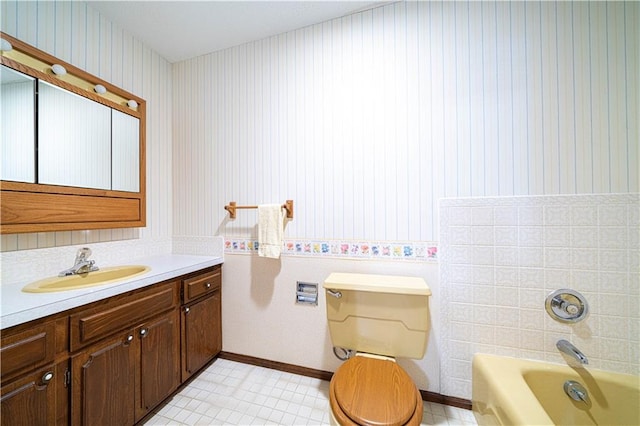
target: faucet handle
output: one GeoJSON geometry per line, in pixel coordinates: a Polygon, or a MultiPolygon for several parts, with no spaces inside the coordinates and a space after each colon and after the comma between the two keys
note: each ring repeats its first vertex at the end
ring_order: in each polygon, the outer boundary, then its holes
{"type": "Polygon", "coordinates": [[[588,314],[588,304],[585,297],[577,291],[569,289],[559,289],[549,294],[545,301],[545,307],[548,314],[554,319],[563,323],[575,323],[584,319],[588,314]]]}
{"type": "Polygon", "coordinates": [[[79,261],[85,260],[90,257],[92,253],[91,249],[87,247],[83,247],[78,250],[76,256],[76,263],[79,261]]]}

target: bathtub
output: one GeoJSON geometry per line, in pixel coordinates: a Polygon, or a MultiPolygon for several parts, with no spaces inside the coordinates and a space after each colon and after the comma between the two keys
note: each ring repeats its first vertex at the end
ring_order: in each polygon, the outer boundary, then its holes
{"type": "Polygon", "coordinates": [[[586,368],[572,368],[568,366],[483,354],[476,354],[473,359],[472,396],[473,411],[479,425],[640,425],[640,377],[586,368]],[[565,393],[564,385],[567,380],[578,382],[587,392],[586,402],[581,400],[575,401],[565,393]]]}

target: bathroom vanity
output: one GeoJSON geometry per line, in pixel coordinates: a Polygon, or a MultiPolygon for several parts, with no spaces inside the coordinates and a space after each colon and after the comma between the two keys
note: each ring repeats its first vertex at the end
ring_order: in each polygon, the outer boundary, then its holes
{"type": "MultiPolygon", "coordinates": [[[[207,257],[208,261],[171,271],[156,271],[156,275],[109,289],[111,296],[100,295],[71,297],[80,301],[79,305],[2,329],[1,341],[1,400],[2,424],[50,425],[55,424],[134,424],[140,421],[220,352],[222,340],[221,321],[221,293],[222,259],[207,257]],[[87,296],[96,300],[84,303],[87,296]]],[[[39,308],[31,308],[32,312],[61,309],[50,305],[39,308]]],[[[3,288],[3,298],[8,297],[3,288]]]]}

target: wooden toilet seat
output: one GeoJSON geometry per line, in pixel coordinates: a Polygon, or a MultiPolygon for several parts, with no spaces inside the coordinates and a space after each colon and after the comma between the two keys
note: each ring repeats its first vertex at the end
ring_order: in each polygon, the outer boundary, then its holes
{"type": "Polygon", "coordinates": [[[341,425],[368,425],[384,426],[419,425],[422,419],[423,406],[421,396],[417,388],[405,371],[393,361],[362,356],[357,356],[348,360],[337,369],[330,383],[330,404],[334,415],[341,425]]]}

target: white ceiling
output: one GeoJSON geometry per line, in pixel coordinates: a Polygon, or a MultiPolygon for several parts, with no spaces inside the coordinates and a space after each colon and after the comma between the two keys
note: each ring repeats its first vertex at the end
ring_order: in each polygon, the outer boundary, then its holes
{"type": "Polygon", "coordinates": [[[170,62],[176,62],[311,25],[388,3],[388,0],[350,1],[325,0],[319,1],[245,1],[241,0],[215,1],[96,1],[90,0],[89,4],[115,24],[130,33],[157,52],[170,62]]]}

